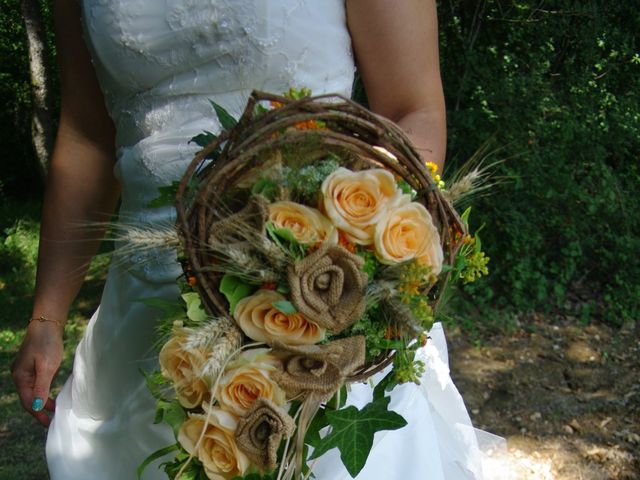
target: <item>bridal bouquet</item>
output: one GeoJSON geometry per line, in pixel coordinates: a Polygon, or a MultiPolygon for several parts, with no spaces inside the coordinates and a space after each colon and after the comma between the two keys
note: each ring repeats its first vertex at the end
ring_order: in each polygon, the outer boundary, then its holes
{"type": "Polygon", "coordinates": [[[150,298],[146,301],[165,310],[159,357],[161,371],[147,375],[149,387],[158,400],[157,421],[167,421],[174,429],[177,443],[151,455],[139,469],[139,474],[151,461],[176,451],[174,459],[162,464],[170,479],[292,479],[313,477],[313,460],[336,447],[346,468],[354,478],[365,464],[376,431],[402,428],[407,422],[389,408],[388,392],[398,383],[418,381],[426,366],[415,358],[416,349],[425,344],[441,296],[455,278],[472,279],[487,269],[478,241],[468,235],[464,215],[460,217],[442,194],[442,185],[433,165],[425,165],[401,131],[394,125],[346,99],[334,96],[310,97],[306,91],[290,91],[286,97],[254,92],[238,122],[218,105],[213,105],[224,130],[218,137],[208,132],[192,139],[204,147],[189,166],[181,182],[163,190],[164,197],[175,198],[184,277],[181,305],[150,298]],[[363,381],[381,370],[387,373],[375,388],[372,402],[360,409],[345,404],[349,383],[363,381]]]}

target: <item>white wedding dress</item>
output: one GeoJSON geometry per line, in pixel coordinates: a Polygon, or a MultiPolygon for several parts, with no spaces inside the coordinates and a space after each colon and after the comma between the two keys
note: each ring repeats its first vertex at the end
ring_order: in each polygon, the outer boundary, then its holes
{"type": "MultiPolygon", "coordinates": [[[[110,113],[117,128],[117,163],[114,170],[122,185],[121,221],[140,225],[170,225],[176,216],[171,208],[148,208],[148,202],[157,196],[157,188],[178,179],[198,147],[187,142],[201,131],[219,129],[209,100],[217,102],[238,116],[252,88],[281,93],[292,87],[310,87],[314,94],[337,92],[349,97],[355,68],[345,20],[344,0],[81,0],[85,35],[110,113]]],[[[137,467],[150,453],[175,442],[168,425],[154,425],[154,400],[147,391],[140,369],[150,371],[157,367],[152,347],[159,311],[140,302],[144,297],[176,298],[179,293],[174,281],[181,273],[173,252],[158,250],[116,256],[111,266],[99,309],[93,316],[76,353],[73,373],[60,392],[46,450],[52,480],[135,480],[137,467]]],[[[391,407],[407,419],[410,425],[395,431],[378,433],[367,464],[357,479],[401,479],[406,480],[483,479],[478,443],[465,406],[449,376],[446,345],[440,324],[431,331],[432,340],[419,352],[428,366],[420,387],[409,383],[393,391],[391,407]]],[[[335,450],[320,458],[314,469],[319,480],[350,479],[335,450]]],[[[363,406],[371,396],[370,384],[353,385],[348,402],[363,406]]],[[[156,462],[145,470],[144,480],[166,478],[156,462]]]]}

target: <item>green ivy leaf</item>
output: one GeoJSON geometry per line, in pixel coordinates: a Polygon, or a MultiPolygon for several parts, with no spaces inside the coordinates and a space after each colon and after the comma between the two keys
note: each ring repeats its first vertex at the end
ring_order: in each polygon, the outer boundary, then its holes
{"type": "Polygon", "coordinates": [[[171,206],[175,204],[176,197],[180,181],[174,181],[168,186],[162,186],[158,188],[159,196],[152,200],[148,203],[148,207],[153,208],[157,208],[167,206],[171,206]]]}
{"type": "Polygon", "coordinates": [[[201,297],[195,292],[190,292],[188,293],[182,294],[181,298],[185,301],[187,308],[187,317],[194,322],[199,323],[204,321],[208,316],[202,305],[201,297]]]}
{"type": "Polygon", "coordinates": [[[246,283],[242,280],[229,274],[225,274],[222,279],[218,290],[225,296],[230,305],[229,310],[231,315],[233,315],[236,306],[239,301],[253,293],[255,287],[246,283]]]}
{"type": "Polygon", "coordinates": [[[282,313],[286,315],[291,315],[296,314],[297,310],[293,304],[289,301],[285,300],[282,300],[274,302],[273,301],[272,306],[274,307],[282,313]]]}
{"type": "Polygon", "coordinates": [[[320,408],[310,423],[305,436],[305,444],[312,446],[314,449],[318,447],[322,441],[319,431],[328,426],[329,424],[326,414],[326,408],[320,408]]]}
{"type": "Polygon", "coordinates": [[[394,430],[404,427],[407,423],[405,419],[395,412],[387,410],[390,398],[385,397],[368,404],[361,411],[353,406],[334,411],[328,410],[326,413],[328,421],[332,428],[329,434],[323,438],[320,444],[314,451],[311,458],[316,458],[330,450],[337,447],[340,452],[341,460],[352,477],[356,477],[365,464],[373,444],[373,439],[376,432],[383,430],[394,430]]]}
{"type": "Polygon", "coordinates": [[[232,117],[224,107],[212,101],[210,101],[217,115],[219,121],[224,130],[229,130],[236,126],[237,120],[232,117]]]}

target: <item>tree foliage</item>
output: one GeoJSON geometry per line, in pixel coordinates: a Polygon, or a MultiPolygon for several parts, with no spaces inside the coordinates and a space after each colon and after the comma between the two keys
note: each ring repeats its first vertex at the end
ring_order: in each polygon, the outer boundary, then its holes
{"type": "Polygon", "coordinates": [[[449,151],[454,163],[464,160],[488,138],[494,136],[499,158],[509,158],[496,172],[510,179],[476,207],[478,222],[487,224],[482,236],[491,261],[491,280],[467,289],[479,305],[515,306],[519,309],[566,309],[586,319],[596,312],[617,323],[639,314],[640,266],[637,254],[640,250],[640,164],[640,106],[638,101],[640,62],[636,32],[640,31],[640,14],[633,2],[583,1],[550,1],[448,0],[440,3],[442,69],[449,110],[449,151]]]}
{"type": "MultiPolygon", "coordinates": [[[[31,139],[31,118],[32,112],[29,61],[25,28],[19,1],[11,0],[0,0],[0,75],[0,144],[3,148],[0,167],[2,173],[0,177],[0,199],[5,195],[24,199],[41,193],[42,185],[39,175],[37,160],[34,155],[31,139]]],[[[49,2],[41,0],[42,13],[48,26],[47,54],[49,71],[55,72],[55,51],[53,39],[51,11],[49,2]]],[[[53,74],[54,84],[56,80],[53,74]]]]}

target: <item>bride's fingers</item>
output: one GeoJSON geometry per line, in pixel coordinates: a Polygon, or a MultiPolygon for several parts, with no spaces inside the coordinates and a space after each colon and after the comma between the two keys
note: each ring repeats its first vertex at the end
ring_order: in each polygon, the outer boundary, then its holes
{"type": "Polygon", "coordinates": [[[56,369],[50,366],[48,361],[38,362],[36,360],[35,365],[36,375],[33,386],[31,405],[31,410],[36,413],[41,412],[49,401],[49,390],[56,369]]]}
{"type": "Polygon", "coordinates": [[[52,413],[55,411],[56,403],[54,398],[49,397],[46,402],[44,408],[46,410],[52,413]]]}
{"type": "MultiPolygon", "coordinates": [[[[34,411],[33,406],[34,376],[33,370],[25,369],[21,368],[21,366],[14,366],[14,369],[12,373],[14,382],[16,385],[19,398],[24,409],[28,412],[41,424],[46,427],[48,427],[50,423],[49,415],[43,411],[34,411]]],[[[48,399],[46,403],[47,406],[51,406],[52,400],[48,399]]]]}

